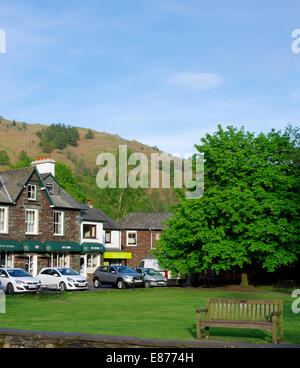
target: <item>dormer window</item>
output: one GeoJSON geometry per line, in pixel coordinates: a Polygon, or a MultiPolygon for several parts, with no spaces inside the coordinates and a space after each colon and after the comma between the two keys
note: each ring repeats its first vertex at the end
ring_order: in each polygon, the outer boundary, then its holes
{"type": "Polygon", "coordinates": [[[47,183],[49,184],[46,184],[46,188],[50,195],[53,195],[53,185],[51,183],[47,183]]]}
{"type": "Polygon", "coordinates": [[[28,200],[36,200],[36,185],[33,185],[29,184],[28,187],[28,200]]]}

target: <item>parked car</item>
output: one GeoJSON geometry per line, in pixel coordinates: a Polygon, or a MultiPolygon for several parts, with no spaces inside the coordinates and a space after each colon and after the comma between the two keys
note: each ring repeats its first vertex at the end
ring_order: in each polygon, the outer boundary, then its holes
{"type": "Polygon", "coordinates": [[[117,287],[118,289],[122,289],[129,285],[130,287],[137,286],[143,286],[143,279],[142,275],[135,272],[130,268],[126,266],[119,266],[105,266],[97,268],[93,276],[93,283],[95,288],[100,288],[104,284],[108,284],[117,287]]]}
{"type": "Polygon", "coordinates": [[[88,282],[86,278],[82,276],[74,270],[69,268],[53,267],[43,268],[36,277],[41,281],[42,286],[50,289],[54,289],[62,291],[71,290],[85,290],[88,286],[88,282]]]}
{"type": "Polygon", "coordinates": [[[167,278],[163,276],[157,271],[152,268],[134,268],[134,272],[141,274],[143,277],[144,285],[146,288],[150,288],[154,286],[167,286],[167,278]]]}
{"type": "Polygon", "coordinates": [[[172,274],[170,271],[162,269],[159,265],[157,259],[153,258],[146,258],[142,259],[138,267],[141,268],[151,268],[155,270],[165,277],[167,278],[168,285],[169,284],[175,284],[179,286],[182,285],[187,282],[187,277],[183,275],[180,274],[176,275],[172,274]]]}
{"type": "Polygon", "coordinates": [[[12,295],[15,293],[32,292],[36,292],[39,288],[41,286],[41,282],[36,278],[31,275],[22,269],[18,268],[0,268],[0,276],[1,280],[2,288],[7,294],[12,295]]]}

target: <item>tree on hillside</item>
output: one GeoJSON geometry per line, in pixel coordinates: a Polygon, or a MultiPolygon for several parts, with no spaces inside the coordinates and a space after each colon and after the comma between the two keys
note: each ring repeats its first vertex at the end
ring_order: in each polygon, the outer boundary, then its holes
{"type": "Polygon", "coordinates": [[[55,148],[61,150],[65,148],[69,145],[73,146],[77,146],[79,138],[79,133],[76,127],[67,126],[63,124],[53,124],[48,127],[36,132],[36,134],[40,140],[39,144],[43,149],[44,153],[51,153],[55,148]]]}
{"type": "Polygon", "coordinates": [[[287,265],[297,261],[300,252],[299,239],[299,183],[294,156],[298,148],[295,140],[288,131],[283,133],[273,130],[267,134],[255,135],[244,130],[228,127],[224,131],[220,125],[217,132],[202,139],[201,144],[195,146],[199,152],[204,153],[205,165],[205,189],[203,197],[199,199],[188,199],[182,194],[174,214],[168,222],[168,226],[164,231],[154,254],[163,266],[174,272],[192,273],[201,272],[210,268],[218,273],[222,270],[228,270],[238,266],[242,271],[242,284],[247,285],[247,269],[254,264],[261,266],[269,272],[273,272],[281,265],[287,265]]]}
{"type": "Polygon", "coordinates": [[[0,151],[0,165],[2,165],[6,166],[10,165],[10,160],[8,155],[6,151],[5,150],[1,150],[3,151],[0,151]]]}
{"type": "Polygon", "coordinates": [[[76,200],[80,202],[86,202],[87,198],[84,192],[79,188],[79,184],[77,180],[73,175],[71,167],[68,166],[60,162],[56,162],[55,172],[55,176],[57,180],[60,184],[63,189],[76,200]]]}
{"type": "Polygon", "coordinates": [[[90,128],[87,133],[85,135],[85,139],[94,139],[95,138],[95,134],[94,133],[90,128]]]}
{"type": "Polygon", "coordinates": [[[31,163],[33,160],[33,158],[29,157],[25,151],[23,149],[18,156],[18,161],[11,167],[15,168],[19,168],[30,167],[31,163]]]}

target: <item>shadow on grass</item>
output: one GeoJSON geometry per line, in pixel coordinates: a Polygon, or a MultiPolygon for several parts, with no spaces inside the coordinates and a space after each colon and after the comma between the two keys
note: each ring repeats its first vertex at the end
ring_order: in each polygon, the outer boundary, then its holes
{"type": "MultiPolygon", "coordinates": [[[[219,339],[225,341],[236,341],[240,339],[245,341],[240,341],[243,342],[266,343],[271,343],[272,341],[271,335],[267,331],[261,330],[242,329],[224,328],[210,328],[210,339],[219,339]]],[[[196,340],[197,336],[196,325],[192,325],[191,327],[187,329],[191,336],[196,340]]],[[[202,329],[203,333],[206,330],[202,329]]],[[[204,339],[204,333],[203,335],[203,341],[204,339]]]]}

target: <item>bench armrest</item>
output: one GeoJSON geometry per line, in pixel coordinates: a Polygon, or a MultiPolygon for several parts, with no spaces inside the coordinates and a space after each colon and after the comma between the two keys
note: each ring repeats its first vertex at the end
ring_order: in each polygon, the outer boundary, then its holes
{"type": "Polygon", "coordinates": [[[205,308],[201,309],[197,309],[196,311],[197,313],[208,312],[208,308],[205,308]]]}

